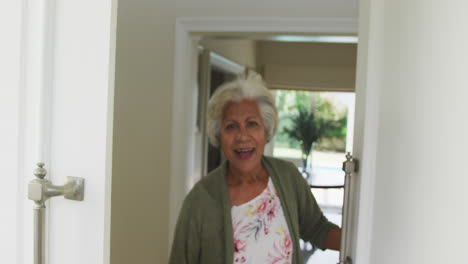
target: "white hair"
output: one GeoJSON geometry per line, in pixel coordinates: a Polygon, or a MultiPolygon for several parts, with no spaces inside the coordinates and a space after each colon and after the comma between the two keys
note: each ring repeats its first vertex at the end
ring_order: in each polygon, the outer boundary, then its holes
{"type": "Polygon", "coordinates": [[[216,147],[220,146],[219,140],[221,124],[223,113],[226,107],[229,103],[236,102],[246,99],[250,99],[257,102],[263,121],[265,129],[265,134],[266,142],[269,142],[273,137],[276,131],[278,120],[274,97],[266,87],[261,79],[260,75],[250,75],[246,78],[240,77],[234,81],[223,84],[218,88],[208,102],[207,115],[207,132],[210,143],[216,147]]]}

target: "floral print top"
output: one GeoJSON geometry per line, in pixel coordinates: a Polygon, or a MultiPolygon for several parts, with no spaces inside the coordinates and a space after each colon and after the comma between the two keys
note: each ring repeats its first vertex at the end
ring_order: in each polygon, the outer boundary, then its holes
{"type": "Polygon", "coordinates": [[[292,263],[292,242],[280,201],[270,177],[267,186],[263,192],[249,202],[236,206],[231,207],[234,243],[234,264],[248,263],[255,264],[288,264],[292,263]]]}

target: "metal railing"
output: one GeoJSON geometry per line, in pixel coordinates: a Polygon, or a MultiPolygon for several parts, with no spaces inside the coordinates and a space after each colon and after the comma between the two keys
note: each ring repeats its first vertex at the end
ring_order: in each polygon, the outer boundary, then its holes
{"type": "Polygon", "coordinates": [[[345,187],[345,185],[309,185],[311,189],[340,189],[345,187]]]}

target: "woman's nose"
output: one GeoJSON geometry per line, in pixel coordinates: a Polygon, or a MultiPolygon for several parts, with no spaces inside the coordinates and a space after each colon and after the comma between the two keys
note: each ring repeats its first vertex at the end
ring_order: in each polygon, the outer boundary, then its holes
{"type": "Polygon", "coordinates": [[[243,140],[247,139],[249,135],[248,130],[244,127],[240,127],[240,129],[238,131],[236,139],[239,140],[243,140]]]}

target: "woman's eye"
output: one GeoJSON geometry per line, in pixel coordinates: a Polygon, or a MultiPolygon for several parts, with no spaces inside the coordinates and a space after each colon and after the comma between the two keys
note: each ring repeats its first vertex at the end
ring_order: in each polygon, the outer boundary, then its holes
{"type": "Polygon", "coordinates": [[[234,124],[228,124],[226,127],[227,130],[230,130],[236,128],[236,125],[234,124]]]}
{"type": "Polygon", "coordinates": [[[258,123],[254,121],[250,121],[246,124],[250,127],[254,127],[258,125],[258,123]]]}

